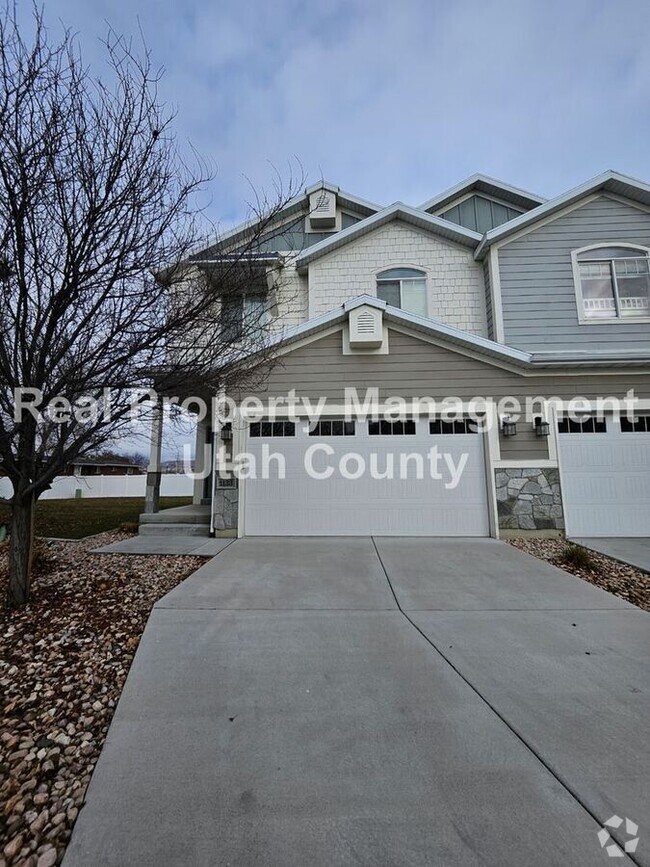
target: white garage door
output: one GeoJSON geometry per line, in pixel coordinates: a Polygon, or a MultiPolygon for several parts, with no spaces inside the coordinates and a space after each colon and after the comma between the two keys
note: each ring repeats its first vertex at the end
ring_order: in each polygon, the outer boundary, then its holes
{"type": "Polygon", "coordinates": [[[451,425],[425,419],[401,422],[321,421],[310,429],[309,422],[263,422],[251,425],[246,450],[255,457],[258,478],[244,481],[244,535],[411,535],[488,536],[489,531],[482,435],[472,431],[469,422],[458,421],[451,425]],[[269,478],[260,478],[265,453],[281,453],[285,462],[285,478],[279,478],[276,461],[271,460],[269,478]]]}
{"type": "Polygon", "coordinates": [[[559,439],[567,535],[577,537],[620,536],[641,537],[650,535],[650,417],[639,416],[637,423],[608,417],[600,420],[590,419],[582,423],[560,420],[559,439]]]}

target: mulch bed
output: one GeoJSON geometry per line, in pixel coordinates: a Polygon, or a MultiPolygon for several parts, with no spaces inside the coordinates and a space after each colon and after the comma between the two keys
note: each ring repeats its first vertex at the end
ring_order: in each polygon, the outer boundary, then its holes
{"type": "Polygon", "coordinates": [[[125,537],[121,534],[109,533],[79,542],[42,542],[29,606],[13,613],[5,610],[7,545],[0,545],[0,867],[51,867],[60,863],[152,605],[205,561],[191,556],[142,556],[90,553],[90,549],[125,537]]]}
{"type": "Polygon", "coordinates": [[[580,567],[564,561],[564,555],[571,544],[563,539],[512,539],[510,544],[532,555],[544,560],[629,602],[646,611],[650,611],[650,574],[628,565],[623,564],[604,555],[589,550],[590,568],[580,567]]]}

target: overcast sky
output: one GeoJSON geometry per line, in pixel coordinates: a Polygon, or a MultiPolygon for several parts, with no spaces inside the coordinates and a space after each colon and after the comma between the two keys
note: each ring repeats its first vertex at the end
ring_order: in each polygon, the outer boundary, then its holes
{"type": "Polygon", "coordinates": [[[136,34],[140,26],[156,62],[167,69],[161,92],[178,107],[177,134],[215,162],[218,174],[211,188],[212,216],[226,226],[243,218],[249,192],[244,175],[260,188],[269,184],[272,163],[286,176],[291,159],[298,157],[311,183],[323,177],[364,198],[384,205],[399,200],[416,205],[477,170],[550,197],[610,167],[650,181],[650,58],[647,35],[650,22],[649,0],[321,0],[173,0],[44,0],[48,22],[60,20],[77,31],[87,63],[100,64],[100,38],[108,22],[121,33],[136,34]]]}

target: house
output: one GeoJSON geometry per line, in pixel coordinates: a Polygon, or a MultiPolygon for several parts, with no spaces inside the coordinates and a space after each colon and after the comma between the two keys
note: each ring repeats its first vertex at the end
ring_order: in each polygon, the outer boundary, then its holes
{"type": "MultiPolygon", "coordinates": [[[[267,405],[294,390],[297,401],[326,399],[326,411],[317,422],[304,417],[246,420],[212,431],[205,422],[197,426],[197,469],[211,460],[203,445],[210,442],[264,460],[264,453],[281,451],[286,460],[285,477],[233,479],[222,473],[195,481],[194,504],[204,504],[217,531],[249,535],[413,535],[498,536],[506,531],[564,530],[571,536],[646,536],[650,531],[650,185],[610,171],[550,200],[478,174],[416,207],[398,202],[383,208],[324,182],[307,189],[278,215],[278,225],[260,245],[261,262],[275,274],[267,294],[257,285],[235,315],[244,316],[247,303],[269,304],[278,361],[256,394],[267,405]],[[397,396],[408,403],[408,417],[395,421],[346,415],[346,388],[373,395],[373,406],[382,412],[397,396]],[[386,457],[391,452],[408,464],[425,466],[423,478],[386,473],[386,457]],[[451,421],[438,408],[451,395],[462,409],[451,421]],[[326,447],[310,451],[312,466],[305,466],[305,453],[317,442],[326,447]],[[371,467],[374,455],[375,473],[357,473],[361,463],[371,467]],[[613,411],[626,398],[624,418],[613,411]],[[509,411],[512,403],[529,411],[509,411]]],[[[235,249],[246,227],[239,227],[196,255],[205,263],[235,249]]]]}
{"type": "Polygon", "coordinates": [[[139,475],[143,473],[144,469],[126,457],[109,455],[90,458],[78,458],[71,462],[66,468],[64,475],[73,476],[112,475],[139,475]]]}

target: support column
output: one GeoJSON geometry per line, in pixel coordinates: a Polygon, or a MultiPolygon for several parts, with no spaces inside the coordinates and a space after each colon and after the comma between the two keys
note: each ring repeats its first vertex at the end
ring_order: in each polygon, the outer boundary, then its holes
{"type": "Polygon", "coordinates": [[[161,402],[157,401],[153,408],[151,431],[150,456],[147,470],[145,502],[144,513],[158,513],[160,504],[161,464],[161,454],[163,423],[163,411],[161,402]]]}
{"type": "Polygon", "coordinates": [[[210,471],[211,459],[211,452],[207,436],[207,425],[205,420],[197,422],[195,446],[195,453],[193,499],[193,504],[201,504],[204,499],[206,499],[205,492],[206,478],[210,471]]]}

